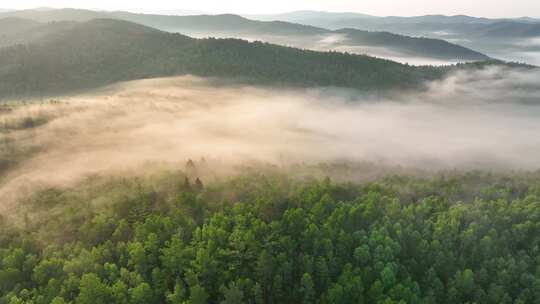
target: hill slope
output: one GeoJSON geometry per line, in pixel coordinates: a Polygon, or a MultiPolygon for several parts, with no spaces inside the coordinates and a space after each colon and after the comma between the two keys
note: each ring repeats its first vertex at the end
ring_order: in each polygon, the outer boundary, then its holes
{"type": "Polygon", "coordinates": [[[115,20],[98,19],[76,25],[31,44],[0,48],[0,97],[47,95],[100,86],[119,81],[161,76],[189,74],[243,79],[244,82],[255,83],[312,86],[338,86],[362,89],[379,89],[412,87],[420,85],[424,80],[440,77],[443,73],[443,69],[411,67],[394,62],[365,56],[336,53],[326,53],[296,49],[257,42],[253,43],[232,39],[195,39],[178,34],[171,34],[133,23],[115,20]]]}
{"type": "Polygon", "coordinates": [[[325,29],[285,22],[264,22],[252,20],[236,15],[229,14],[215,15],[198,15],[188,16],[166,15],[140,14],[125,12],[101,12],[88,10],[74,9],[57,9],[53,10],[24,10],[4,13],[0,14],[0,18],[13,17],[33,20],[39,22],[64,21],[75,21],[82,22],[89,21],[93,19],[118,19],[133,22],[166,31],[182,32],[189,31],[234,32],[244,34],[276,34],[280,33],[290,35],[320,34],[326,32],[325,29]]]}
{"type": "Polygon", "coordinates": [[[18,32],[27,30],[35,27],[40,25],[40,23],[32,20],[14,17],[8,17],[6,18],[0,19],[0,36],[10,35],[18,32]]]}
{"type": "MultiPolygon", "coordinates": [[[[501,18],[494,19],[459,15],[450,16],[442,15],[430,15],[406,17],[394,16],[379,17],[355,13],[338,13],[307,11],[300,11],[274,15],[253,15],[249,17],[258,20],[278,20],[292,22],[296,22],[308,25],[333,29],[339,29],[345,27],[349,27],[367,30],[377,30],[390,31],[398,33],[410,33],[420,29],[426,29],[430,28],[434,30],[454,29],[461,28],[463,32],[471,34],[486,31],[491,27],[495,28],[500,27],[500,23],[505,23],[509,26],[521,29],[524,33],[530,28],[534,28],[540,24],[540,20],[526,17],[505,19],[501,18]]],[[[504,34],[510,38],[515,34],[508,32],[504,34]]]]}
{"type": "MultiPolygon", "coordinates": [[[[173,16],[142,14],[136,14],[125,12],[100,12],[70,9],[40,11],[30,10],[1,14],[0,17],[10,16],[20,18],[28,18],[32,20],[41,22],[60,21],[86,21],[99,18],[119,19],[137,23],[165,31],[176,32],[192,36],[234,38],[257,40],[296,47],[318,50],[340,50],[348,48],[352,52],[379,55],[378,53],[370,53],[370,47],[379,47],[391,49],[393,53],[402,53],[402,57],[410,56],[443,59],[453,62],[458,61],[470,61],[487,59],[487,56],[455,44],[438,41],[402,36],[394,40],[388,38],[388,34],[375,32],[368,35],[363,35],[361,41],[354,37],[349,37],[351,31],[332,31],[325,29],[293,23],[278,21],[257,21],[230,14],[220,15],[173,16]],[[332,40],[335,35],[345,36],[343,41],[334,41],[331,45],[327,45],[324,41],[332,40]],[[437,44],[441,47],[433,48],[433,44],[437,44]]],[[[351,36],[358,36],[357,32],[351,36]]],[[[22,32],[21,37],[26,35],[22,32]]]]}
{"type": "MultiPolygon", "coordinates": [[[[417,23],[426,22],[449,23],[489,23],[496,19],[481,18],[462,15],[449,16],[443,15],[430,15],[406,17],[392,16],[382,17],[358,13],[348,12],[335,12],[313,11],[296,11],[279,14],[255,15],[247,15],[245,16],[257,20],[279,20],[291,22],[296,22],[309,25],[328,28],[333,28],[340,22],[347,20],[360,20],[364,19],[380,23],[417,23]]],[[[535,19],[529,19],[532,21],[535,19]]]]}
{"type": "Polygon", "coordinates": [[[109,18],[120,19],[145,25],[167,31],[186,33],[193,32],[211,32],[216,34],[223,33],[228,34],[232,33],[250,35],[308,35],[325,34],[327,30],[320,28],[293,23],[278,21],[273,21],[265,22],[252,20],[236,15],[231,14],[213,15],[175,16],[140,14],[136,14],[125,12],[117,12],[109,14],[109,18]]]}
{"type": "Polygon", "coordinates": [[[388,31],[408,35],[426,35],[432,37],[439,37],[441,32],[445,36],[449,36],[465,38],[487,39],[510,38],[508,39],[524,38],[528,38],[540,36],[540,23],[523,22],[514,20],[508,20],[494,21],[482,23],[460,22],[437,22],[433,21],[413,22],[405,22],[391,19],[383,21],[374,21],[362,18],[363,19],[355,19],[341,20],[334,25],[336,28],[349,27],[367,30],[380,31],[388,31]]]}
{"type": "Polygon", "coordinates": [[[422,56],[441,59],[456,58],[461,58],[471,60],[484,60],[488,57],[483,54],[448,42],[443,40],[426,38],[417,38],[394,34],[387,32],[371,32],[348,28],[335,31],[335,33],[345,34],[348,40],[344,43],[350,45],[369,45],[390,48],[394,50],[399,50],[407,55],[414,56],[422,56]]]}
{"type": "Polygon", "coordinates": [[[65,9],[34,9],[22,10],[10,11],[2,13],[0,17],[14,17],[24,19],[30,19],[39,22],[66,21],[77,21],[81,22],[99,18],[106,18],[109,13],[103,12],[98,12],[89,10],[77,9],[73,9],[67,8],[65,9]]]}
{"type": "Polygon", "coordinates": [[[221,15],[196,15],[190,16],[139,14],[124,12],[105,12],[77,9],[49,9],[47,10],[27,10],[0,12],[0,18],[12,17],[29,19],[40,22],[63,21],[86,21],[102,18],[120,19],[137,23],[164,30],[183,30],[241,31],[245,33],[264,33],[275,34],[281,31],[287,34],[303,34],[324,33],[326,28],[336,29],[347,28],[354,28],[373,31],[388,31],[404,34],[414,33],[431,30],[435,31],[452,30],[464,35],[504,36],[513,38],[517,35],[527,37],[540,35],[540,20],[530,18],[498,19],[479,18],[461,15],[454,16],[432,15],[409,17],[378,17],[354,13],[335,13],[304,11],[273,15],[257,15],[249,16],[258,20],[249,19],[236,15],[227,14],[221,15]]]}
{"type": "Polygon", "coordinates": [[[46,24],[30,20],[13,17],[0,19],[0,47],[21,44],[25,44],[37,41],[46,36],[61,31],[68,29],[76,25],[76,23],[68,21],[52,22],[46,24]]]}
{"type": "Polygon", "coordinates": [[[351,28],[370,31],[385,31],[408,36],[423,37],[446,40],[480,52],[489,56],[509,61],[525,62],[531,64],[540,65],[540,46],[538,42],[540,38],[540,20],[531,18],[493,19],[464,16],[455,16],[433,15],[410,17],[378,17],[344,13],[300,14],[294,12],[289,14],[258,16],[253,17],[258,20],[275,20],[292,21],[304,24],[332,29],[351,28]]]}

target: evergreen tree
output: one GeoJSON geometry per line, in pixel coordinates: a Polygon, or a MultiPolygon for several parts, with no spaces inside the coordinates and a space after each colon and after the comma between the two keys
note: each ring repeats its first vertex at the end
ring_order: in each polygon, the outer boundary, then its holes
{"type": "Polygon", "coordinates": [[[302,303],[306,304],[310,304],[315,303],[315,296],[314,285],[313,281],[311,277],[308,273],[304,273],[301,280],[301,281],[302,303]]]}
{"type": "Polygon", "coordinates": [[[187,191],[191,191],[191,185],[188,177],[186,176],[184,180],[183,189],[183,190],[187,191]]]}
{"type": "Polygon", "coordinates": [[[203,190],[204,186],[201,180],[199,179],[201,178],[196,178],[195,185],[194,187],[197,192],[201,192],[203,190]]]}
{"type": "Polygon", "coordinates": [[[205,289],[198,284],[190,288],[190,294],[189,303],[192,304],[207,304],[207,301],[209,297],[205,289]]]}
{"type": "Polygon", "coordinates": [[[221,288],[224,298],[224,300],[220,302],[222,303],[220,304],[240,304],[244,303],[243,300],[243,292],[235,283],[231,283],[231,285],[227,288],[225,287],[221,288]]]}

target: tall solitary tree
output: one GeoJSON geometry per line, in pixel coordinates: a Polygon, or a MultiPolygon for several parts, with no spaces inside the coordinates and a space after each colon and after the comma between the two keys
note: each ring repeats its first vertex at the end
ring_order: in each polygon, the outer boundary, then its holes
{"type": "Polygon", "coordinates": [[[204,186],[201,180],[199,179],[201,178],[197,178],[195,182],[195,190],[198,191],[198,192],[203,190],[204,186]]]}
{"type": "Polygon", "coordinates": [[[196,166],[193,160],[189,159],[186,163],[186,172],[189,174],[194,174],[196,170],[196,166]]]}

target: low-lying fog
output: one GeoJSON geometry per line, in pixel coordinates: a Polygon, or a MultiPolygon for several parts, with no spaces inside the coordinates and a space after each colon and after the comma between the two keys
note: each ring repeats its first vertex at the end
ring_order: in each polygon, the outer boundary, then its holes
{"type": "Polygon", "coordinates": [[[186,159],[203,157],[227,163],[250,161],[270,162],[281,166],[297,162],[311,163],[338,160],[365,161],[431,170],[446,169],[519,169],[534,170],[540,167],[540,73],[536,71],[520,71],[501,68],[492,68],[474,73],[458,73],[443,81],[431,83],[427,91],[416,93],[398,93],[385,96],[366,96],[354,91],[335,89],[290,90],[235,86],[192,77],[181,77],[127,82],[84,95],[59,98],[60,102],[16,106],[0,115],[4,127],[0,137],[1,153],[13,149],[34,150],[18,160],[18,164],[0,173],[0,196],[6,201],[33,185],[61,185],[97,173],[112,173],[145,165],[153,162],[183,164],[186,159]],[[29,128],[7,128],[29,117],[41,123],[29,128]]]}
{"type": "Polygon", "coordinates": [[[507,38],[495,39],[469,38],[450,33],[444,34],[432,32],[430,33],[425,33],[425,36],[439,39],[443,39],[456,44],[464,46],[483,53],[493,58],[494,58],[506,61],[517,62],[540,66],[540,37],[532,38],[509,39],[507,38]]]}
{"type": "Polygon", "coordinates": [[[511,40],[507,41],[499,48],[493,48],[493,52],[496,57],[509,61],[523,62],[524,63],[540,66],[540,38],[533,38],[531,39],[523,39],[511,40]]]}
{"type": "Polygon", "coordinates": [[[254,36],[226,33],[221,34],[214,32],[210,33],[200,32],[189,32],[183,31],[183,33],[196,38],[207,38],[211,37],[218,38],[233,38],[245,40],[252,42],[255,41],[260,41],[297,48],[306,49],[317,51],[327,51],[346,52],[354,54],[365,55],[394,61],[406,64],[421,66],[429,65],[434,66],[441,66],[467,62],[467,60],[457,59],[445,59],[416,55],[393,48],[379,46],[355,44],[348,40],[344,34],[340,34],[303,36],[292,36],[260,35],[254,36]]]}

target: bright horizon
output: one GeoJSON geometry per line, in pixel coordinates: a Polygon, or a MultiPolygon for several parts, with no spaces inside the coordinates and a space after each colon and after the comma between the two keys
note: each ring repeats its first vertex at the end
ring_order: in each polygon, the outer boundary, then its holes
{"type": "Polygon", "coordinates": [[[99,10],[124,10],[128,11],[152,13],[182,11],[192,11],[196,13],[208,13],[212,14],[223,13],[248,14],[274,14],[302,10],[308,10],[334,12],[353,12],[381,16],[411,16],[439,14],[444,15],[466,15],[480,17],[500,18],[529,17],[540,17],[540,1],[526,0],[517,0],[494,4],[492,0],[456,0],[451,2],[444,0],[367,0],[363,1],[345,0],[300,0],[296,1],[278,0],[262,3],[245,0],[232,0],[228,1],[202,0],[179,3],[181,1],[161,0],[147,1],[107,0],[19,0],[17,1],[7,1],[0,5],[2,9],[28,9],[41,7],[60,8],[75,8],[99,10]]]}

